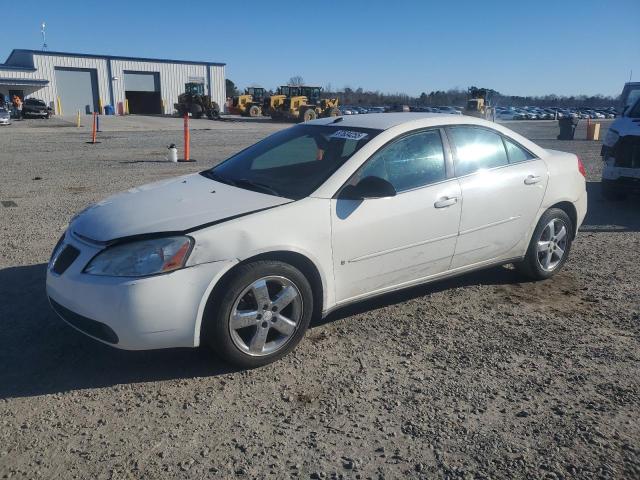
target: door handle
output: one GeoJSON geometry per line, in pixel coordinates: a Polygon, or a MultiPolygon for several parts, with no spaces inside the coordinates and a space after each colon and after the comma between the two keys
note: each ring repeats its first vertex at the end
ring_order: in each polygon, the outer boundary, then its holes
{"type": "Polygon", "coordinates": [[[541,181],[541,177],[536,175],[529,175],[525,178],[524,182],[526,185],[530,185],[535,184],[541,181]]]}
{"type": "Polygon", "coordinates": [[[443,208],[451,206],[457,203],[458,199],[458,197],[442,197],[434,203],[434,207],[437,208],[443,208]]]}

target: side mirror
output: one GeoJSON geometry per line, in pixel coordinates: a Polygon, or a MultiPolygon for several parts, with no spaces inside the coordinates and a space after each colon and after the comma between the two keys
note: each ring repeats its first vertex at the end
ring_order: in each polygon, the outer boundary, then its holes
{"type": "Polygon", "coordinates": [[[368,176],[359,181],[355,186],[349,185],[343,189],[339,198],[356,200],[382,198],[395,196],[397,192],[392,184],[388,181],[379,177],[373,176],[368,176]]]}

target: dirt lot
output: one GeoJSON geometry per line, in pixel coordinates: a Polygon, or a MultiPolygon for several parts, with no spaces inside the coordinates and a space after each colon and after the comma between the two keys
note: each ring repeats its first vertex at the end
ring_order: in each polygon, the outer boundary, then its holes
{"type": "MultiPolygon", "coordinates": [[[[600,143],[583,141],[559,142],[555,122],[515,122],[508,125],[545,147],[576,152],[586,164],[589,178],[589,212],[564,272],[543,283],[522,283],[511,269],[501,267],[383,297],[342,310],[315,324],[295,352],[274,365],[251,371],[234,371],[203,350],[124,352],[99,344],[67,327],[48,307],[44,290],[45,265],[53,245],[74,213],[111,193],[154,180],[203,169],[282,126],[268,122],[193,122],[192,154],[197,164],[163,164],[167,143],[181,143],[180,119],[104,118],[98,145],[88,145],[88,128],[58,120],[21,122],[0,130],[0,348],[0,477],[5,478],[387,478],[640,478],[640,202],[607,203],[599,197],[600,143]]],[[[577,138],[584,138],[584,124],[578,128],[577,138]]]]}

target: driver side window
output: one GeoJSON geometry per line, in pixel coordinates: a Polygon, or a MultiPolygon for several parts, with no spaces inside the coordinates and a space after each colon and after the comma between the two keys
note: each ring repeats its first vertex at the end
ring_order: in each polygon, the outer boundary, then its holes
{"type": "Polygon", "coordinates": [[[380,177],[390,182],[398,193],[441,181],[446,179],[445,157],[441,138],[438,130],[429,130],[407,135],[384,147],[373,155],[365,165],[358,176],[360,180],[369,176],[380,177]]]}

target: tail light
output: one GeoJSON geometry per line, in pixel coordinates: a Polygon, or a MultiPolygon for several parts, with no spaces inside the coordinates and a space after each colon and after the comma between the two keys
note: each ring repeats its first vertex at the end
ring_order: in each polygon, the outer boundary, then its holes
{"type": "Polygon", "coordinates": [[[578,165],[578,169],[581,174],[586,178],[586,171],[585,167],[583,163],[579,157],[577,157],[578,165]]]}

